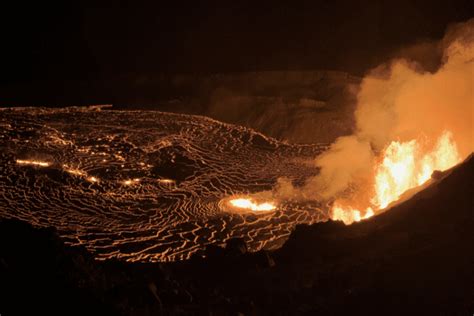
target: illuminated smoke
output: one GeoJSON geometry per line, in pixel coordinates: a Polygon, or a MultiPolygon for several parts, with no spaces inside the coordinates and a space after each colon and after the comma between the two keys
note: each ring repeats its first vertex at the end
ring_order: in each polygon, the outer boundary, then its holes
{"type": "MultiPolygon", "coordinates": [[[[374,187],[380,179],[375,179],[382,171],[380,165],[384,155],[394,155],[396,143],[404,150],[412,150],[409,157],[402,157],[407,161],[423,159],[412,166],[407,166],[414,170],[408,179],[401,179],[410,184],[399,187],[403,190],[424,183],[430,176],[433,169],[446,169],[469,155],[474,149],[474,131],[473,127],[474,111],[473,81],[474,67],[474,18],[467,22],[453,26],[447,31],[444,39],[436,47],[442,48],[442,65],[433,73],[422,70],[419,63],[405,59],[396,59],[373,70],[363,79],[357,97],[357,107],[355,112],[356,128],[354,135],[341,137],[335,141],[327,152],[316,158],[316,165],[321,168],[319,175],[309,180],[303,189],[296,190],[281,180],[279,184],[281,194],[301,198],[336,199],[332,214],[334,219],[343,219],[344,209],[341,204],[345,204],[349,213],[347,223],[366,217],[360,210],[372,211],[371,207],[384,208],[388,202],[374,199],[374,187]],[[436,158],[433,153],[441,153],[439,146],[449,150],[441,155],[448,158],[436,158]],[[450,163],[445,163],[439,159],[446,159],[450,163]],[[416,180],[411,183],[411,176],[416,180]],[[428,167],[421,165],[425,162],[428,167]]],[[[406,166],[393,165],[394,168],[406,168],[406,166]]],[[[395,197],[402,193],[397,191],[395,197]]]]}

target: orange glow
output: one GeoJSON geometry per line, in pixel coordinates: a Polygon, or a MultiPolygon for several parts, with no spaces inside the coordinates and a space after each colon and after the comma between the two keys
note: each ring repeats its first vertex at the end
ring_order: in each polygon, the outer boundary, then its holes
{"type": "Polygon", "coordinates": [[[32,165],[44,167],[48,167],[50,164],[47,162],[35,160],[16,160],[16,163],[21,164],[28,165],[32,165]]]}
{"type": "Polygon", "coordinates": [[[87,180],[91,182],[99,182],[99,179],[95,177],[91,176],[92,177],[88,177],[87,180]]]}
{"type": "Polygon", "coordinates": [[[374,184],[373,189],[373,196],[370,201],[370,205],[363,212],[356,208],[349,206],[342,206],[341,201],[336,201],[333,206],[331,213],[332,220],[342,220],[346,224],[350,224],[355,221],[359,221],[374,215],[373,209],[378,210],[384,209],[391,203],[399,199],[402,194],[408,190],[421,185],[430,179],[432,173],[436,170],[444,171],[459,163],[461,159],[451,133],[446,131],[440,136],[435,145],[431,150],[427,150],[419,140],[413,140],[406,142],[393,141],[387,146],[375,168],[374,184]]]}
{"type": "Polygon", "coordinates": [[[123,181],[122,183],[125,185],[130,185],[135,184],[141,181],[140,180],[139,178],[134,178],[136,179],[131,179],[123,181]]]}
{"type": "Polygon", "coordinates": [[[332,220],[338,220],[342,221],[347,225],[348,225],[354,222],[358,222],[362,220],[370,217],[374,215],[374,213],[371,207],[368,207],[365,211],[363,216],[360,211],[351,207],[345,207],[336,203],[332,207],[332,220]]]}
{"type": "Polygon", "coordinates": [[[86,173],[78,169],[73,168],[69,168],[67,165],[63,165],[64,170],[69,173],[77,176],[85,176],[86,174],[86,173]]]}
{"type": "Polygon", "coordinates": [[[158,182],[163,183],[174,183],[175,181],[171,179],[159,179],[158,182]]]}
{"type": "Polygon", "coordinates": [[[239,198],[237,199],[233,199],[228,202],[234,207],[248,209],[254,211],[270,211],[275,209],[276,207],[272,202],[256,203],[254,202],[250,199],[243,198],[239,198]]]}

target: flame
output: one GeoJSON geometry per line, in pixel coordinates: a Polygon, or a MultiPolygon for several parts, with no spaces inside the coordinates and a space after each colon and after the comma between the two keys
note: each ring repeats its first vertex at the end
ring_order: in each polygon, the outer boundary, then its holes
{"type": "Polygon", "coordinates": [[[275,209],[276,207],[272,202],[256,203],[251,200],[252,199],[240,198],[236,198],[238,199],[233,199],[228,202],[232,205],[232,206],[240,208],[249,209],[253,211],[270,211],[275,209]]]}
{"type": "Polygon", "coordinates": [[[363,216],[361,215],[361,211],[351,207],[345,207],[336,202],[333,206],[332,211],[332,220],[338,220],[342,221],[347,225],[348,225],[354,222],[358,222],[364,219],[366,219],[374,215],[374,210],[369,206],[365,211],[363,216]]]}
{"type": "Polygon", "coordinates": [[[350,224],[370,217],[374,215],[373,209],[379,210],[385,208],[391,203],[399,199],[402,194],[410,189],[421,185],[430,179],[432,173],[436,170],[444,171],[459,163],[461,159],[459,154],[451,132],[445,131],[439,138],[434,147],[427,151],[420,140],[411,140],[406,142],[392,141],[383,152],[382,156],[375,168],[374,185],[373,189],[374,194],[370,201],[370,205],[362,213],[359,209],[349,206],[343,206],[340,201],[336,201],[333,205],[331,213],[332,220],[342,220],[346,224],[350,224]]]}

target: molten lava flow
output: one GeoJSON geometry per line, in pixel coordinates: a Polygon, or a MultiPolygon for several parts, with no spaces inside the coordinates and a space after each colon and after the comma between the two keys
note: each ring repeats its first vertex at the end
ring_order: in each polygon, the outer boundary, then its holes
{"type": "Polygon", "coordinates": [[[260,203],[256,203],[249,199],[243,198],[237,198],[239,199],[234,199],[229,201],[232,206],[240,208],[248,209],[254,211],[270,211],[275,209],[276,207],[273,203],[269,202],[260,203]]]}
{"type": "Polygon", "coordinates": [[[92,177],[88,177],[87,180],[91,182],[99,182],[99,179],[95,177],[91,176],[92,177]]]}
{"type": "Polygon", "coordinates": [[[70,168],[68,165],[64,164],[63,167],[65,171],[73,175],[80,176],[86,176],[86,173],[83,171],[79,169],[74,168],[70,168]]]}
{"type": "Polygon", "coordinates": [[[421,185],[430,179],[432,173],[436,170],[443,171],[451,167],[460,162],[460,157],[451,133],[446,131],[440,137],[437,141],[435,147],[428,151],[419,140],[413,140],[405,142],[392,141],[384,151],[381,159],[375,168],[374,186],[373,188],[374,194],[369,205],[364,212],[350,206],[343,206],[338,200],[334,203],[331,216],[333,220],[341,220],[348,224],[370,217],[375,214],[373,210],[384,209],[392,202],[398,200],[403,193],[410,189],[421,185]]]}
{"type": "Polygon", "coordinates": [[[170,184],[176,183],[175,182],[175,180],[169,179],[158,179],[157,181],[161,183],[170,184]]]}
{"type": "Polygon", "coordinates": [[[123,181],[122,183],[125,185],[130,185],[135,184],[141,181],[140,180],[139,178],[134,178],[136,179],[131,179],[123,181]]]}
{"type": "Polygon", "coordinates": [[[344,207],[338,204],[339,203],[334,203],[332,210],[332,220],[339,220],[343,221],[347,225],[348,225],[354,222],[359,222],[360,220],[368,218],[374,215],[374,213],[371,207],[368,207],[365,211],[363,216],[360,211],[351,207],[344,207]]]}
{"type": "Polygon", "coordinates": [[[22,160],[18,159],[17,158],[16,163],[26,165],[33,165],[43,167],[48,167],[50,164],[47,162],[35,160],[22,160]]]}

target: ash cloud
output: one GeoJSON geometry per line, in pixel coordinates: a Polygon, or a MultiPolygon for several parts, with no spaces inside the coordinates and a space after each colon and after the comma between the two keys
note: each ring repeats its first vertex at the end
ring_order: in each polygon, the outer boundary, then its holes
{"type": "Polygon", "coordinates": [[[280,180],[277,186],[277,195],[282,197],[328,199],[356,187],[363,188],[365,183],[373,174],[375,156],[393,140],[406,141],[417,138],[424,138],[427,142],[436,140],[445,130],[451,131],[462,158],[467,157],[474,149],[474,132],[473,128],[474,110],[474,18],[466,22],[449,27],[443,39],[437,43],[423,44],[403,52],[404,57],[415,54],[418,60],[403,58],[397,58],[374,69],[364,77],[359,88],[355,113],[356,129],[354,135],[337,138],[328,151],[316,158],[315,164],[322,169],[319,175],[310,179],[302,189],[295,189],[285,180],[280,180]],[[441,64],[434,70],[437,59],[440,55],[441,64]],[[418,61],[424,57],[432,58],[425,63],[418,61]]]}

